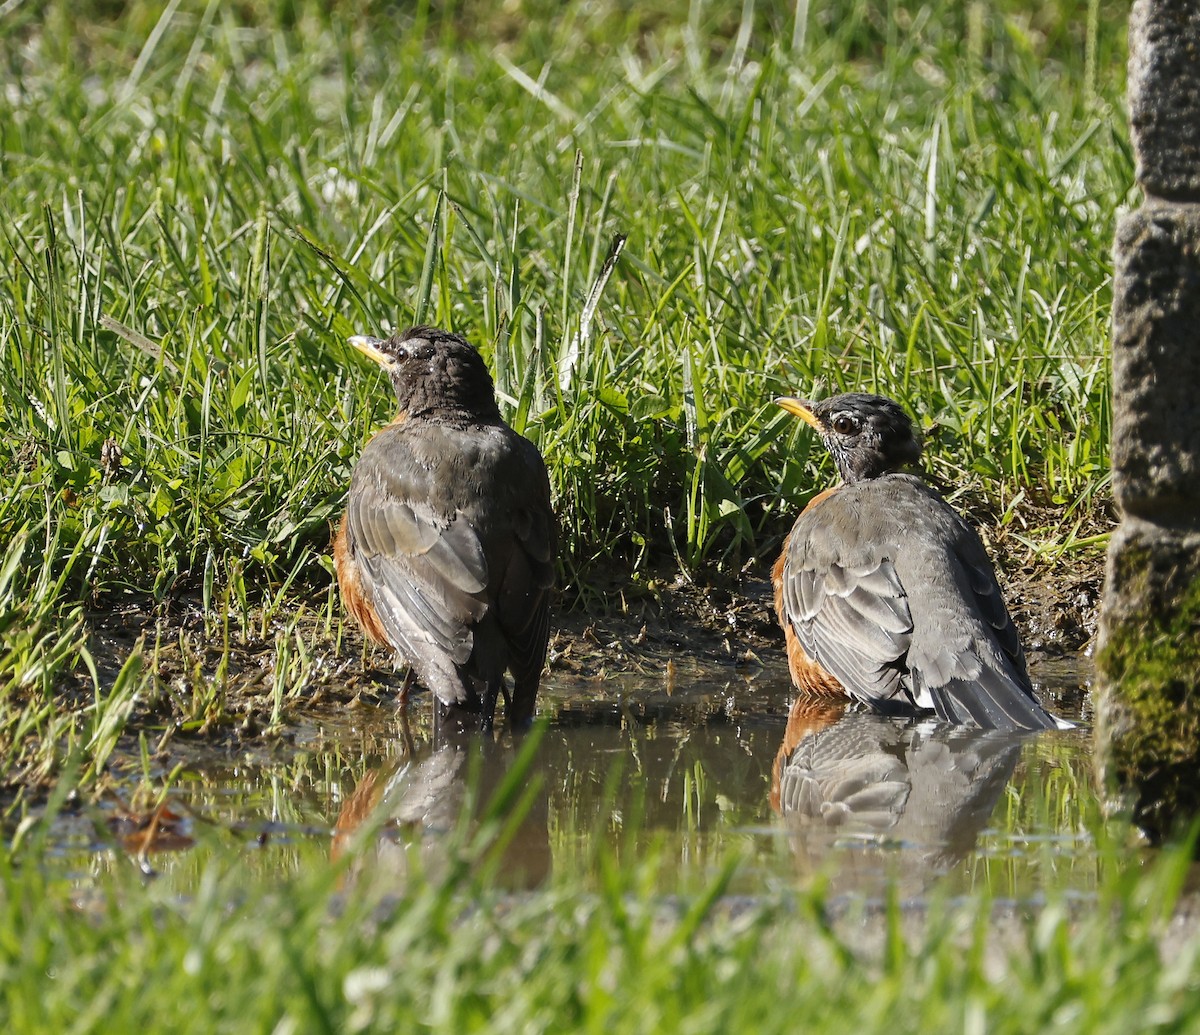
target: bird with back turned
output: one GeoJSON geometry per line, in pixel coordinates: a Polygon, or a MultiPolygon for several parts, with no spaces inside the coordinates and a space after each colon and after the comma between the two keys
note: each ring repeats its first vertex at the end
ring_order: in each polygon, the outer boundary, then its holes
{"type": "Polygon", "coordinates": [[[371,639],[394,650],[397,662],[408,664],[401,700],[416,680],[433,693],[436,723],[455,713],[461,724],[491,730],[498,697],[504,695],[509,723],[519,729],[531,722],[547,648],[557,535],[546,467],[536,446],[505,424],[497,406],[492,379],[479,352],[460,336],[431,327],[416,327],[388,339],[354,336],[349,343],[387,371],[398,401],[399,415],[367,442],[354,468],[345,511],[334,544],[334,559],[343,603],[371,639]],[[503,676],[507,670],[514,680],[511,695],[503,676]]]}
{"type": "Polygon", "coordinates": [[[943,721],[1000,729],[1047,729],[1071,725],[1051,716],[1035,698],[1021,646],[987,553],[977,534],[924,479],[904,470],[919,463],[922,450],[910,418],[896,402],[874,394],[848,393],[812,403],[789,397],[775,401],[815,429],[830,452],[843,482],[815,496],[797,520],[772,571],[776,610],[784,632],[792,681],[805,694],[845,696],[883,712],[933,710],[943,721]]]}

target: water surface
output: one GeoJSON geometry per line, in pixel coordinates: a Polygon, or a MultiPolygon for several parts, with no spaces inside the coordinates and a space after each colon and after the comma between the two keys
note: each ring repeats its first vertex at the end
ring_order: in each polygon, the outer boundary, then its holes
{"type": "MultiPolygon", "coordinates": [[[[935,889],[952,895],[983,887],[1002,899],[1036,900],[1053,887],[1088,896],[1100,878],[1103,823],[1092,786],[1088,729],[1025,735],[975,731],[926,720],[882,718],[862,711],[795,700],[784,669],[677,664],[597,681],[550,678],[538,707],[547,724],[533,748],[504,731],[487,744],[477,737],[433,749],[427,722],[428,696],[415,696],[406,733],[391,702],[315,711],[275,742],[217,746],[176,741],[154,777],[176,768],[169,809],[149,833],[129,837],[144,814],[117,821],[134,797],[134,772],[104,807],[67,815],[56,827],[60,853],[81,868],[124,864],[132,854],[148,870],[199,868],[207,845],[231,841],[244,846],[247,865],[286,872],[366,837],[369,850],[354,862],[402,888],[414,869],[437,869],[457,834],[475,828],[499,792],[506,803],[490,817],[509,825],[494,879],[506,887],[529,888],[554,879],[594,887],[596,846],[611,843],[622,866],[640,866],[664,892],[697,891],[737,860],[730,891],[751,895],[820,883],[833,896],[876,899],[896,888],[903,898],[920,898],[935,889]],[[506,778],[522,748],[533,751],[523,780],[506,788],[506,778]]],[[[1036,666],[1035,675],[1059,712],[1079,720],[1086,661],[1036,666]]]]}

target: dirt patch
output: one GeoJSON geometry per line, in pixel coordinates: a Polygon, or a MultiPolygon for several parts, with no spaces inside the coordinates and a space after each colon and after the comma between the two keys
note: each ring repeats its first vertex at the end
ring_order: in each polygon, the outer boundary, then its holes
{"type": "MultiPolygon", "coordinates": [[[[558,665],[576,674],[603,674],[646,663],[658,663],[663,655],[698,657],[711,662],[744,666],[782,653],[782,635],[774,611],[767,565],[755,562],[734,577],[715,576],[702,583],[677,575],[620,584],[604,597],[616,603],[607,613],[589,615],[566,610],[557,615],[551,653],[551,671],[558,665]]],[[[1008,605],[1030,656],[1056,657],[1085,651],[1095,634],[1103,575],[1103,556],[1098,554],[1072,562],[1069,568],[1029,562],[999,572],[1008,605]]]]}
{"type": "Polygon", "coordinates": [[[1044,567],[1033,567],[1022,570],[1003,584],[1011,614],[1022,634],[1022,641],[1028,655],[1044,654],[1052,656],[1089,650],[1096,633],[1103,580],[1103,557],[1095,556],[1064,570],[1049,571],[1044,567]]]}
{"type": "MultiPolygon", "coordinates": [[[[606,591],[593,585],[591,598],[613,601],[603,613],[586,613],[561,601],[553,616],[548,671],[601,680],[614,673],[660,668],[669,661],[745,667],[782,654],[782,636],[775,616],[766,566],[755,563],[733,577],[716,575],[702,581],[677,574],[617,580],[606,591]]],[[[204,713],[198,703],[217,686],[227,708],[254,716],[276,703],[281,622],[270,625],[265,632],[214,638],[196,601],[183,601],[159,618],[135,605],[94,618],[92,646],[105,671],[116,671],[139,638],[161,686],[155,703],[161,719],[173,717],[183,702],[191,707],[188,723],[196,731],[218,716],[204,713]]],[[[1065,572],[1028,564],[1000,580],[1029,655],[1060,656],[1085,650],[1095,633],[1104,561],[1098,556],[1065,572]]],[[[386,651],[369,646],[351,624],[323,631],[319,618],[292,622],[291,634],[308,644],[307,666],[283,692],[288,709],[309,704],[386,696],[398,685],[386,651]]]]}
{"type": "MultiPolygon", "coordinates": [[[[165,770],[193,752],[289,751],[299,725],[326,710],[378,705],[393,699],[400,685],[387,652],[368,645],[347,620],[323,616],[324,592],[277,622],[251,621],[249,630],[231,629],[205,617],[198,600],[182,598],[154,610],[136,599],[91,616],[88,641],[104,687],[110,684],[130,653],[140,645],[148,677],[134,705],[109,769],[120,777],[125,760],[140,760],[142,735],[154,761],[165,770]]],[[[644,673],[666,682],[728,671],[731,675],[780,664],[783,639],[774,615],[767,566],[755,562],[736,574],[690,579],[673,571],[660,577],[614,575],[610,586],[590,584],[588,600],[609,602],[603,614],[570,608],[571,588],[565,588],[555,613],[548,665],[550,678],[590,683],[602,697],[608,676],[644,673]]],[[[1099,555],[1085,562],[1048,568],[1045,564],[1001,565],[1001,580],[1032,664],[1079,655],[1095,633],[1103,561],[1099,555]]],[[[93,699],[90,681],[83,670],[62,693],[60,704],[85,711],[93,699]]],[[[3,781],[9,790],[39,783],[28,766],[13,766],[3,781]]]]}

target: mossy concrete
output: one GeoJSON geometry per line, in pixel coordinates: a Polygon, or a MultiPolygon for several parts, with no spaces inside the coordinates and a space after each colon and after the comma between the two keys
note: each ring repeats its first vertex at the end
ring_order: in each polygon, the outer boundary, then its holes
{"type": "Polygon", "coordinates": [[[1200,77],[1195,73],[1200,60],[1200,4],[1193,0],[1137,0],[1132,6],[1129,25],[1131,59],[1127,89],[1130,113],[1130,126],[1138,162],[1137,179],[1147,195],[1173,200],[1200,200],[1200,123],[1195,116],[1200,107],[1200,77]]]}
{"type": "Polygon", "coordinates": [[[1122,520],[1110,544],[1099,644],[1096,743],[1099,775],[1105,791],[1131,807],[1135,821],[1157,840],[1200,815],[1200,502],[1200,272],[1200,0],[1135,0],[1130,17],[1129,102],[1138,182],[1146,195],[1142,207],[1117,221],[1113,311],[1113,491],[1122,520]]]}
{"type": "Polygon", "coordinates": [[[1131,811],[1133,819],[1153,840],[1162,840],[1200,812],[1200,531],[1177,530],[1166,535],[1161,527],[1126,519],[1111,544],[1097,663],[1099,686],[1096,703],[1096,741],[1099,776],[1111,802],[1131,811]]]}

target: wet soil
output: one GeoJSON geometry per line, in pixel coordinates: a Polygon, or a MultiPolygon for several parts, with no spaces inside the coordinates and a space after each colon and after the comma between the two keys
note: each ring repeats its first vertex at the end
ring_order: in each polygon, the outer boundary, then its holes
{"type": "MultiPolygon", "coordinates": [[[[550,721],[532,765],[546,788],[511,841],[514,855],[503,871],[523,886],[588,855],[589,838],[634,814],[644,829],[632,851],[666,844],[681,860],[663,887],[703,886],[732,848],[750,855],[735,891],[748,894],[815,876],[834,858],[846,893],[879,895],[903,860],[907,892],[920,897],[935,877],[966,891],[984,874],[1005,873],[1004,893],[1023,894],[1043,888],[1036,859],[1065,856],[1044,868],[1091,885],[1092,836],[1046,806],[1043,820],[994,821],[1014,801],[1089,797],[1090,779],[1088,643],[1094,631],[1101,574],[1099,562],[1061,578],[1042,570],[1014,571],[1004,588],[1024,636],[1036,689],[1051,710],[1084,723],[1079,730],[1033,738],[990,737],[836,708],[806,714],[793,699],[765,570],[703,584],[680,577],[619,581],[595,598],[611,602],[603,615],[559,609],[538,711],[550,721]],[[877,797],[836,798],[859,781],[877,797]]],[[[386,653],[370,647],[327,606],[241,632],[207,622],[198,601],[181,599],[155,614],[133,602],[92,618],[91,647],[106,681],[139,643],[153,676],[101,780],[61,812],[53,837],[65,855],[80,858],[115,849],[143,860],[168,849],[188,849],[206,829],[263,848],[260,865],[283,865],[270,851],[338,851],[364,822],[384,824],[377,854],[402,875],[416,850],[426,870],[469,795],[467,774],[498,786],[520,746],[506,730],[481,750],[433,744],[428,694],[414,695],[409,722],[400,723],[395,699],[399,684],[386,653]],[[304,660],[278,689],[280,637],[294,639],[304,660]]],[[[53,786],[17,769],[6,774],[9,798],[20,792],[25,814],[36,814],[53,786]]],[[[80,679],[80,702],[90,701],[90,688],[80,679]]]]}
{"type": "MultiPolygon", "coordinates": [[[[766,565],[754,565],[734,579],[718,579],[703,583],[678,576],[613,586],[603,597],[618,603],[600,615],[586,615],[568,611],[558,614],[549,667],[598,675],[659,660],[662,652],[736,666],[759,664],[782,653],[782,637],[774,610],[766,565]]],[[[1051,570],[1030,560],[1001,577],[1008,605],[1031,663],[1086,654],[1095,635],[1103,573],[1103,557],[1097,553],[1051,570]]]]}
{"type": "MultiPolygon", "coordinates": [[[[150,730],[157,751],[180,737],[204,742],[289,740],[291,724],[324,707],[393,699],[399,684],[388,653],[367,643],[337,608],[337,619],[321,618],[316,608],[290,621],[289,635],[301,641],[304,663],[277,695],[278,641],[285,622],[279,619],[245,635],[206,623],[198,600],[184,597],[152,612],[138,601],[93,616],[90,645],[103,681],[111,680],[139,641],[158,688],[140,703],[130,727],[150,730]],[[207,708],[194,703],[211,697],[207,708]]],[[[782,637],[774,612],[766,565],[751,565],[735,576],[693,580],[676,574],[660,577],[614,579],[611,586],[589,585],[589,601],[606,601],[604,611],[588,613],[567,606],[569,587],[553,617],[547,679],[572,679],[602,687],[614,675],[660,674],[668,687],[697,671],[751,672],[782,660],[782,637]]],[[[1040,667],[1079,667],[1081,683],[1089,681],[1087,655],[1096,628],[1103,559],[1096,555],[1052,570],[1029,562],[1001,576],[1011,613],[1021,632],[1034,677],[1040,667]]],[[[90,703],[91,689],[81,672],[79,694],[90,703]]]]}

